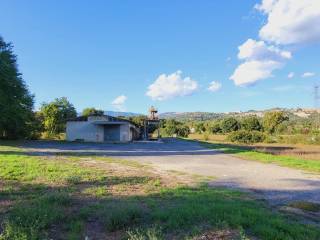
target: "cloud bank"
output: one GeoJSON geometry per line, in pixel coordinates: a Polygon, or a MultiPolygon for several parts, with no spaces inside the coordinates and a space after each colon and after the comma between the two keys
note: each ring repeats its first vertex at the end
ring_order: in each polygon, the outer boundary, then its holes
{"type": "Polygon", "coordinates": [[[267,16],[267,23],[260,29],[259,34],[260,38],[266,41],[278,44],[297,44],[320,41],[320,0],[263,0],[261,4],[256,5],[255,8],[267,16]]]}
{"type": "Polygon", "coordinates": [[[253,84],[258,81],[264,79],[272,77],[272,72],[277,69],[281,68],[283,66],[284,60],[292,58],[291,52],[282,50],[277,47],[272,45],[268,45],[263,41],[257,41],[252,39],[248,39],[247,41],[238,47],[239,51],[238,56],[239,59],[245,61],[237,67],[234,72],[230,79],[234,81],[235,85],[240,86],[244,86],[253,84]]]}
{"type": "MultiPolygon", "coordinates": [[[[307,44],[311,42],[320,42],[320,0],[262,0],[261,4],[256,4],[254,8],[268,17],[266,22],[259,31],[260,41],[249,39],[239,47],[238,58],[243,61],[235,70],[230,79],[234,81],[235,85],[240,86],[253,84],[256,82],[273,76],[273,71],[283,67],[286,61],[292,58],[291,52],[280,49],[288,45],[296,44],[307,44]]],[[[289,74],[287,78],[292,78],[294,74],[289,74]]]]}
{"type": "Polygon", "coordinates": [[[150,97],[151,99],[159,101],[167,100],[172,98],[185,96],[193,94],[198,88],[198,83],[194,80],[189,77],[182,78],[182,71],[177,71],[169,75],[161,74],[148,88],[146,95],[150,97]]]}

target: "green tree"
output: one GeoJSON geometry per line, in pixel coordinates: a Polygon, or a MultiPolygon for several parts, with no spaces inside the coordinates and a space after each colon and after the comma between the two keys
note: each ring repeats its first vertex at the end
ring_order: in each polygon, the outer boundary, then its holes
{"type": "Polygon", "coordinates": [[[177,134],[178,128],[178,127],[181,123],[173,119],[170,119],[165,122],[165,128],[164,126],[165,132],[168,136],[174,136],[172,135],[177,134]]]}
{"type": "Polygon", "coordinates": [[[204,123],[202,122],[197,122],[195,125],[195,132],[200,134],[204,132],[205,132],[206,128],[204,123]]]}
{"type": "Polygon", "coordinates": [[[288,116],[283,112],[279,111],[275,111],[275,112],[266,112],[263,118],[263,126],[264,130],[272,134],[274,133],[279,125],[285,121],[289,120],[288,116]]]}
{"type": "Polygon", "coordinates": [[[180,125],[182,126],[178,126],[177,132],[176,134],[180,137],[188,137],[188,136],[190,133],[190,129],[189,127],[185,125],[180,125]]]}
{"type": "Polygon", "coordinates": [[[92,115],[101,116],[104,114],[103,110],[99,110],[92,107],[93,108],[87,108],[83,109],[82,114],[82,116],[88,116],[92,115]]]}
{"type": "Polygon", "coordinates": [[[137,115],[139,116],[134,116],[127,118],[131,121],[136,125],[141,128],[143,128],[144,127],[144,123],[147,118],[145,115],[137,115]]]}
{"type": "Polygon", "coordinates": [[[245,117],[241,122],[241,128],[248,131],[260,131],[262,130],[262,126],[259,120],[256,116],[247,116],[249,117],[245,117]]]}
{"type": "Polygon", "coordinates": [[[32,108],[33,110],[33,96],[29,92],[20,72],[18,71],[17,58],[13,51],[13,47],[11,43],[6,43],[0,35],[0,138],[16,139],[17,138],[24,138],[29,136],[31,130],[30,126],[32,121],[33,115],[32,108]]]}
{"type": "Polygon", "coordinates": [[[236,119],[232,117],[228,117],[228,118],[223,119],[221,123],[221,128],[223,133],[228,133],[233,131],[237,131],[240,127],[239,128],[239,123],[236,119]]]}
{"type": "Polygon", "coordinates": [[[61,133],[65,131],[66,123],[68,119],[73,118],[77,116],[76,111],[73,105],[64,97],[60,98],[56,98],[53,102],[47,103],[42,104],[41,109],[40,111],[44,121],[44,129],[51,135],[57,134],[61,133]]]}
{"type": "Polygon", "coordinates": [[[221,125],[219,121],[216,121],[212,123],[209,125],[209,132],[215,134],[221,133],[222,132],[221,125]]]}

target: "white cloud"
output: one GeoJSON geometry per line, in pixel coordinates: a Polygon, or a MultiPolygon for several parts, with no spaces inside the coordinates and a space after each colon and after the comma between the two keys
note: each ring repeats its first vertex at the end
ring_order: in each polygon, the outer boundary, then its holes
{"type": "Polygon", "coordinates": [[[311,77],[315,76],[315,73],[311,72],[306,72],[302,74],[303,79],[304,78],[311,77]]]}
{"type": "Polygon", "coordinates": [[[290,79],[293,78],[295,74],[293,73],[295,72],[290,72],[287,77],[290,79]]]}
{"type": "Polygon", "coordinates": [[[154,83],[149,86],[146,95],[150,97],[154,100],[162,101],[177,97],[185,96],[193,94],[198,88],[198,83],[194,80],[189,77],[182,78],[182,73],[181,71],[177,71],[173,73],[168,75],[164,74],[162,74],[156,79],[154,83]]]}
{"type": "Polygon", "coordinates": [[[294,44],[320,41],[320,0],[262,0],[262,3],[255,6],[255,8],[267,15],[267,22],[260,30],[259,35],[262,40],[279,44],[294,44]]]}
{"type": "Polygon", "coordinates": [[[287,51],[280,50],[279,48],[271,45],[267,46],[264,41],[256,41],[252,39],[249,39],[238,48],[239,50],[238,57],[239,59],[252,60],[262,60],[269,59],[278,60],[289,59],[293,56],[291,56],[291,52],[287,51]]]}
{"type": "Polygon", "coordinates": [[[273,8],[275,4],[278,1],[276,0],[263,0],[261,4],[256,4],[255,7],[257,9],[265,13],[266,13],[270,12],[273,8]]]}
{"type": "Polygon", "coordinates": [[[234,72],[230,79],[234,81],[235,85],[240,86],[242,86],[251,85],[260,80],[272,77],[272,71],[273,71],[282,67],[282,63],[276,61],[268,60],[262,61],[258,61],[252,60],[254,61],[247,61],[238,66],[234,72]]]}
{"type": "Polygon", "coordinates": [[[124,105],[127,99],[128,98],[124,95],[121,95],[117,97],[111,102],[113,103],[111,103],[113,107],[119,111],[125,111],[125,107],[124,105]]]}
{"type": "Polygon", "coordinates": [[[221,89],[222,85],[220,82],[212,81],[209,85],[208,90],[212,92],[215,92],[221,89]]]}
{"type": "MultiPolygon", "coordinates": [[[[285,61],[292,58],[291,52],[280,49],[279,45],[284,46],[290,44],[305,44],[311,42],[320,41],[320,0],[262,0],[260,4],[256,4],[255,8],[267,16],[266,24],[262,26],[259,32],[260,41],[249,39],[243,44],[239,48],[238,58],[245,61],[237,67],[230,79],[234,81],[236,85],[243,85],[252,84],[260,80],[271,77],[273,71],[284,66],[285,61]]],[[[288,78],[292,78],[295,73],[289,73],[288,78]]],[[[309,77],[314,75],[308,74],[302,77],[309,77]]]]}
{"type": "Polygon", "coordinates": [[[277,69],[281,68],[284,64],[284,60],[291,58],[291,53],[287,51],[284,51],[273,45],[268,45],[262,41],[256,41],[252,39],[249,39],[239,47],[238,59],[244,60],[244,63],[240,64],[236,69],[233,74],[230,78],[238,86],[251,85],[260,80],[272,77],[272,72],[277,69]]]}

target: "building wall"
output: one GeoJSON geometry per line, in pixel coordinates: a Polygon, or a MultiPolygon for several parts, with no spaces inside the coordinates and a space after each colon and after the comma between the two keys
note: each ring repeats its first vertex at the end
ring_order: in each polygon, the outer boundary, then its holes
{"type": "Polygon", "coordinates": [[[114,136],[112,136],[108,137],[104,135],[110,132],[110,133],[114,134],[120,134],[120,135],[117,139],[120,139],[121,142],[128,142],[133,140],[133,135],[130,129],[131,124],[130,123],[126,123],[118,125],[120,131],[118,132],[105,130],[105,126],[108,127],[108,125],[99,125],[93,124],[89,121],[68,121],[67,124],[66,135],[66,139],[69,141],[82,140],[90,142],[101,142],[105,141],[109,139],[115,139],[114,136]]]}
{"type": "Polygon", "coordinates": [[[83,141],[98,142],[103,142],[104,140],[104,129],[102,125],[95,125],[89,122],[85,121],[68,121],[67,124],[66,133],[66,137],[68,141],[74,141],[78,139],[85,140],[83,141]]]}
{"type": "Polygon", "coordinates": [[[122,124],[124,125],[120,125],[120,141],[125,142],[131,141],[132,139],[130,135],[130,131],[129,124],[122,124]]]}

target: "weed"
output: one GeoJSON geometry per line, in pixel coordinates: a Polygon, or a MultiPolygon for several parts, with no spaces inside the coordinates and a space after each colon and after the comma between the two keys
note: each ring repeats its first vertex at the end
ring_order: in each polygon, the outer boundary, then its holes
{"type": "Polygon", "coordinates": [[[127,239],[130,240],[160,240],[164,239],[162,232],[160,227],[150,227],[152,228],[142,229],[135,229],[127,231],[127,239]]]}

